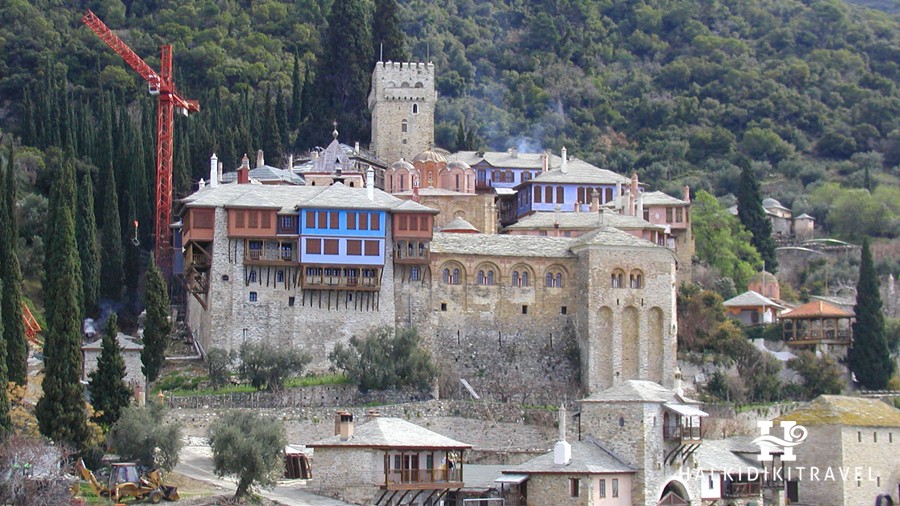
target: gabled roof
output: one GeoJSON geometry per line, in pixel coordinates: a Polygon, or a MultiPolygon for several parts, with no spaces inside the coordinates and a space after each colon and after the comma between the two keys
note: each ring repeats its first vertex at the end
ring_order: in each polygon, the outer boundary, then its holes
{"type": "Polygon", "coordinates": [[[745,473],[751,469],[762,471],[756,457],[760,452],[760,448],[751,444],[753,437],[743,436],[716,440],[704,438],[703,442],[693,455],[699,469],[734,473],[741,472],[745,473]]]}
{"type": "Polygon", "coordinates": [[[689,206],[690,203],[675,197],[669,195],[660,191],[654,191],[650,192],[643,192],[641,198],[644,206],[656,206],[660,205],[671,206],[689,206]]]}
{"type": "Polygon", "coordinates": [[[784,308],[770,299],[754,291],[749,290],[724,302],[723,305],[727,307],[749,307],[766,306],[780,308],[784,308]]]}
{"type": "Polygon", "coordinates": [[[619,183],[626,184],[630,184],[630,178],[606,169],[602,169],[579,159],[572,158],[568,160],[565,173],[561,168],[555,168],[543,173],[528,181],[522,183],[520,186],[534,183],[575,184],[598,184],[613,185],[619,183]]]}
{"type": "MultiPolygon", "coordinates": [[[[474,151],[463,151],[451,154],[448,158],[449,161],[459,160],[473,166],[479,162],[484,161],[494,167],[503,168],[540,170],[543,168],[542,153],[523,153],[519,152],[514,155],[508,151],[479,153],[474,151]]],[[[558,167],[561,163],[562,159],[558,156],[550,154],[548,162],[551,168],[558,167]]]]}
{"type": "Polygon", "coordinates": [[[552,451],[532,459],[520,465],[503,470],[503,474],[610,474],[633,473],[637,470],[628,465],[600,444],[601,443],[590,435],[584,440],[571,443],[571,461],[565,465],[559,465],[554,462],[554,452],[552,451]]]}
{"type": "Polygon", "coordinates": [[[446,232],[453,231],[469,231],[480,232],[475,226],[461,217],[457,217],[452,220],[443,227],[441,227],[441,230],[446,232]]]}
{"type": "Polygon", "coordinates": [[[622,402],[678,403],[691,404],[699,404],[701,402],[687,398],[652,381],[640,380],[628,380],[582,400],[578,402],[585,403],[622,402]]]}
{"type": "Polygon", "coordinates": [[[900,411],[880,400],[859,397],[822,395],[802,407],[779,417],[776,421],[789,420],[805,426],[838,425],[857,427],[900,427],[900,411]]]}
{"type": "MultiPolygon", "coordinates": [[[[278,209],[282,212],[292,212],[299,208],[352,209],[392,210],[403,205],[406,201],[390,195],[378,189],[374,189],[374,200],[368,200],[367,189],[363,187],[355,188],[347,187],[340,182],[329,186],[302,186],[280,185],[242,184],[220,185],[214,188],[208,186],[181,200],[188,207],[209,207],[278,209]]],[[[415,205],[405,204],[404,210],[408,211],[415,205]]],[[[423,212],[430,212],[430,208],[421,206],[423,212]]]]}
{"type": "Polygon", "coordinates": [[[296,185],[300,185],[304,184],[304,178],[290,171],[266,165],[265,166],[254,168],[249,171],[249,175],[250,179],[262,182],[265,181],[281,181],[296,185]]]}
{"type": "Polygon", "coordinates": [[[587,233],[573,240],[572,248],[595,245],[610,246],[621,246],[647,248],[664,248],[644,239],[636,237],[631,234],[610,226],[604,226],[603,228],[587,233]]]}
{"type": "Polygon", "coordinates": [[[564,238],[541,237],[518,235],[494,234],[459,234],[443,232],[435,232],[430,245],[431,254],[461,254],[482,255],[486,257],[496,256],[517,257],[570,258],[574,255],[568,250],[572,239],[564,238]]]}
{"type": "MultiPolygon", "coordinates": [[[[134,337],[118,332],[116,338],[118,345],[123,351],[139,351],[143,349],[143,345],[136,342],[134,337]]],[[[87,351],[100,351],[102,347],[102,339],[97,340],[82,346],[82,350],[87,351]]]]}
{"type": "MultiPolygon", "coordinates": [[[[420,187],[418,191],[419,195],[423,197],[426,196],[442,196],[465,197],[475,197],[477,194],[459,192],[452,190],[433,187],[420,187]]],[[[393,195],[400,196],[410,196],[414,194],[413,190],[411,189],[400,192],[393,193],[393,195]]]]}
{"type": "Polygon", "coordinates": [[[816,219],[812,216],[806,213],[804,213],[800,215],[795,217],[794,218],[795,221],[804,219],[808,220],[812,220],[815,221],[816,219]]]}
{"type": "Polygon", "coordinates": [[[412,200],[406,200],[401,204],[393,209],[394,212],[411,212],[420,213],[439,214],[440,211],[426,206],[416,202],[412,200]]]}
{"type": "Polygon", "coordinates": [[[398,418],[386,417],[378,417],[373,420],[355,426],[353,436],[344,442],[340,436],[334,436],[306,445],[312,448],[347,447],[390,449],[469,449],[471,445],[457,441],[417,425],[398,418]]]}
{"type": "Polygon", "coordinates": [[[780,318],[785,319],[804,319],[820,317],[843,318],[852,318],[854,314],[843,310],[833,305],[821,300],[814,300],[781,315],[780,318]]]}

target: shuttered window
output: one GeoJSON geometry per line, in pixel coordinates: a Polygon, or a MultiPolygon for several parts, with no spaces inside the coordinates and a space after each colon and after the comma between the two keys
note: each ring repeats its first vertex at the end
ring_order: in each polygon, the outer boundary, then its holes
{"type": "Polygon", "coordinates": [[[380,248],[379,247],[379,241],[370,241],[366,240],[365,243],[365,256],[378,256],[380,248]]]}
{"type": "Polygon", "coordinates": [[[324,254],[329,255],[339,255],[339,240],[335,239],[324,239],[324,254]]]}
{"type": "Polygon", "coordinates": [[[321,254],[321,239],[315,239],[308,238],[306,241],[306,252],[309,254],[321,254]]]}

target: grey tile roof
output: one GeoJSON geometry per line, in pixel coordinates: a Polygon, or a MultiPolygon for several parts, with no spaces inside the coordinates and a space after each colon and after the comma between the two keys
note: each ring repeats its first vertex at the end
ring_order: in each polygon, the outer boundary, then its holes
{"type": "MultiPolygon", "coordinates": [[[[448,157],[449,161],[459,160],[473,166],[483,160],[488,163],[493,167],[527,169],[541,170],[543,165],[542,158],[542,153],[518,153],[514,157],[509,151],[497,152],[485,152],[479,156],[479,152],[471,151],[462,151],[453,154],[448,157]]],[[[549,156],[549,167],[558,167],[563,160],[558,156],[551,154],[549,156]]]]}
{"type": "Polygon", "coordinates": [[[564,238],[540,237],[519,235],[491,234],[460,234],[435,232],[430,245],[431,253],[436,254],[464,254],[493,256],[522,257],[569,258],[574,256],[569,250],[572,239],[564,238]]]}
{"type": "Polygon", "coordinates": [[[393,211],[398,212],[420,212],[434,214],[439,214],[440,211],[426,206],[416,202],[412,200],[406,200],[401,204],[393,209],[393,211]]]}
{"type": "Polygon", "coordinates": [[[754,306],[768,306],[780,308],[784,307],[754,291],[749,290],[724,302],[723,305],[727,307],[754,306]]]}
{"type": "MultiPolygon", "coordinates": [[[[206,187],[181,200],[188,207],[271,208],[275,208],[288,213],[299,207],[309,207],[343,209],[391,210],[402,206],[406,201],[390,195],[378,189],[374,189],[374,200],[368,200],[366,188],[351,188],[339,183],[329,186],[303,186],[243,184],[220,185],[214,188],[206,187]]],[[[414,205],[406,203],[404,210],[410,210],[414,205]]],[[[421,205],[423,212],[430,212],[430,208],[421,205]]]]}
{"type": "MultiPolygon", "coordinates": [[[[475,194],[459,192],[447,189],[430,187],[419,187],[419,196],[455,196],[474,197],[475,194]]],[[[414,194],[412,189],[393,193],[393,195],[402,196],[410,196],[414,194]]]]}
{"type": "MultiPolygon", "coordinates": [[[[520,219],[517,223],[507,226],[504,230],[528,230],[554,228],[557,221],[560,229],[588,229],[600,227],[600,212],[561,212],[558,216],[553,212],[542,211],[533,213],[520,219]]],[[[642,229],[665,230],[665,226],[651,223],[644,220],[640,217],[609,212],[604,216],[605,224],[620,229],[642,229]]]]}
{"type": "MultiPolygon", "coordinates": [[[[143,349],[143,345],[136,342],[134,337],[119,332],[116,337],[119,347],[124,351],[139,351],[143,349]]],[[[82,350],[89,351],[100,351],[102,347],[102,338],[82,346],[82,350]]]]}
{"type": "Polygon", "coordinates": [[[566,172],[562,172],[561,168],[555,168],[541,174],[529,181],[522,184],[539,183],[580,184],[602,184],[613,185],[619,183],[626,184],[630,184],[630,178],[606,169],[602,169],[579,159],[572,158],[568,160],[566,172]]]}
{"type": "Polygon", "coordinates": [[[595,245],[608,246],[624,246],[638,248],[664,248],[644,239],[636,237],[629,233],[610,226],[604,226],[603,228],[587,233],[573,240],[572,248],[583,246],[595,245]]]}
{"type": "Polygon", "coordinates": [[[681,199],[669,195],[660,191],[653,191],[651,192],[642,192],[642,202],[644,206],[652,205],[681,206],[687,206],[691,204],[681,199]]]}
{"type": "Polygon", "coordinates": [[[443,227],[442,226],[442,230],[449,230],[458,231],[462,230],[473,231],[479,232],[477,228],[469,222],[464,219],[460,217],[457,217],[452,220],[443,227]]]}
{"type": "Polygon", "coordinates": [[[623,462],[600,444],[601,443],[590,435],[584,441],[571,442],[571,459],[568,465],[559,465],[554,462],[554,455],[552,451],[516,466],[502,470],[506,474],[553,474],[557,473],[574,474],[593,474],[634,473],[636,470],[623,462]]]}
{"type": "Polygon", "coordinates": [[[652,381],[638,380],[627,380],[617,385],[579,401],[585,403],[620,401],[631,402],[675,403],[700,404],[699,401],[689,399],[652,381]]]}
{"type": "Polygon", "coordinates": [[[288,170],[278,168],[266,165],[266,166],[254,168],[249,171],[249,176],[251,180],[264,181],[280,181],[287,182],[291,184],[300,185],[304,184],[304,178],[288,170]]]}
{"type": "Polygon", "coordinates": [[[704,471],[710,470],[737,473],[752,469],[763,471],[755,457],[760,452],[760,448],[751,444],[753,437],[744,436],[716,440],[704,438],[703,442],[695,452],[694,457],[700,469],[704,471]]]}
{"type": "Polygon", "coordinates": [[[306,445],[311,448],[332,447],[406,448],[445,449],[463,449],[472,448],[469,444],[457,441],[417,425],[398,418],[386,417],[378,417],[373,420],[354,426],[353,437],[343,442],[339,436],[334,436],[306,445]]]}

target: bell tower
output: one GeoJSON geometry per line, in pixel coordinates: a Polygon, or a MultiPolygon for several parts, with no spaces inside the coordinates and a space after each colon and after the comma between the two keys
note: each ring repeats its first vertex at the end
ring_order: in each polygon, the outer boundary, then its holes
{"type": "Polygon", "coordinates": [[[408,161],[421,152],[432,147],[434,140],[434,112],[436,97],[433,63],[411,62],[377,62],[373,72],[371,89],[368,100],[371,116],[371,129],[372,135],[370,148],[376,156],[389,163],[394,163],[402,158],[408,161]]]}

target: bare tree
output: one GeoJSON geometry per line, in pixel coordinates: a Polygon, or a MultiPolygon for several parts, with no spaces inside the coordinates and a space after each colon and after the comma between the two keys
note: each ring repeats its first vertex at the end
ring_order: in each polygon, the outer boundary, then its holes
{"type": "Polygon", "coordinates": [[[70,503],[72,496],[70,489],[74,479],[70,472],[68,461],[70,453],[66,448],[55,445],[46,440],[12,434],[0,446],[0,504],[8,504],[16,506],[56,506],[70,503]]]}

